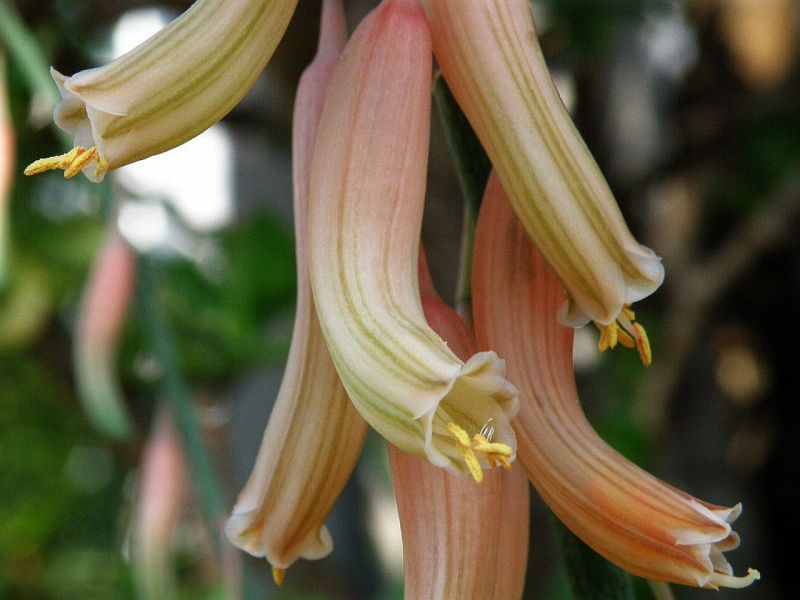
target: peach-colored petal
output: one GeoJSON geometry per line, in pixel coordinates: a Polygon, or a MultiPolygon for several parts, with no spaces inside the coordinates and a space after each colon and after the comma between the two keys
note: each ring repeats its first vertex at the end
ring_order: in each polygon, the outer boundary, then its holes
{"type": "Polygon", "coordinates": [[[572,330],[558,325],[556,316],[565,294],[562,286],[529,241],[497,177],[492,175],[486,192],[478,226],[473,277],[474,316],[479,345],[492,345],[508,356],[509,375],[520,388],[522,407],[514,424],[519,440],[519,457],[533,485],[558,517],[597,552],[630,572],[646,578],[702,587],[743,587],[759,577],[755,570],[742,578],[732,578],[730,567],[721,553],[737,543],[729,523],[738,515],[739,507],[729,509],[705,503],[659,481],[617,453],[597,436],[581,411],[572,368],[572,330]]]}
{"type": "Polygon", "coordinates": [[[367,425],[349,401],[328,353],[313,304],[308,275],[306,216],[307,212],[309,164],[322,105],[334,69],[347,37],[341,0],[326,0],[323,5],[320,46],[316,57],[303,74],[297,93],[293,138],[298,287],[297,309],[291,347],[284,377],[250,479],[240,495],[226,526],[226,533],[234,544],[256,556],[265,556],[275,570],[276,578],[299,557],[310,559],[322,558],[333,549],[332,540],[323,523],[355,466],[367,431],[367,425]]]}
{"type": "Polygon", "coordinates": [[[136,586],[140,597],[150,599],[176,597],[175,570],[170,563],[171,541],[182,512],[187,494],[187,468],[171,414],[163,410],[156,417],[154,428],[144,447],[140,470],[131,529],[131,558],[136,586]]]}

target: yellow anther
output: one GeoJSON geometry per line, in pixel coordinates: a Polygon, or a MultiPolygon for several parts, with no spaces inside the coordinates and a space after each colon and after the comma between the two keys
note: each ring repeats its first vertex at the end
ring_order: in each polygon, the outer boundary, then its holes
{"type": "Polygon", "coordinates": [[[471,448],[462,446],[459,446],[459,450],[463,457],[470,473],[476,483],[482,483],[484,477],[483,470],[475,454],[471,448]]]}
{"type": "Polygon", "coordinates": [[[647,334],[643,326],[638,323],[633,323],[633,326],[636,331],[637,335],[635,336],[636,346],[643,364],[648,367],[652,362],[652,353],[651,348],[647,334]]]}
{"type": "Polygon", "coordinates": [[[507,457],[502,455],[493,455],[493,459],[494,457],[502,466],[505,470],[510,470],[511,468],[511,464],[507,457]]]}
{"type": "Polygon", "coordinates": [[[598,348],[602,352],[619,344],[627,348],[636,348],[644,365],[649,366],[652,361],[652,353],[648,337],[644,328],[638,323],[634,322],[635,314],[629,305],[625,305],[615,321],[607,325],[596,323],[600,333],[598,348]]]}
{"type": "Polygon", "coordinates": [[[86,148],[79,146],[62,155],[40,159],[33,162],[24,170],[24,174],[28,176],[39,174],[48,171],[59,169],[64,170],[64,178],[69,179],[76,175],[93,159],[97,159],[97,164],[95,171],[96,177],[105,170],[108,164],[98,154],[95,147],[86,148]]]}
{"type": "Polygon", "coordinates": [[[474,450],[490,455],[494,455],[506,457],[512,456],[512,448],[506,444],[489,442],[486,438],[479,434],[476,434],[473,438],[473,446],[474,450]]]}
{"type": "Polygon", "coordinates": [[[618,341],[621,346],[628,348],[634,348],[636,344],[634,338],[623,329],[619,329],[618,334],[618,341]]]}
{"type": "Polygon", "coordinates": [[[600,326],[600,339],[598,343],[598,347],[601,352],[615,348],[617,344],[619,336],[619,325],[614,321],[612,324],[600,326]]]}
{"type": "Polygon", "coordinates": [[[468,435],[466,431],[455,423],[451,422],[446,425],[449,432],[455,437],[459,444],[466,447],[470,447],[470,440],[468,435]]]}
{"type": "Polygon", "coordinates": [[[451,422],[447,424],[448,431],[453,435],[457,442],[459,451],[464,459],[466,465],[474,480],[478,483],[483,482],[483,470],[471,446],[471,442],[469,436],[465,430],[455,423],[451,422]]]}
{"type": "Polygon", "coordinates": [[[277,567],[272,567],[272,573],[273,579],[278,586],[282,586],[285,576],[285,570],[277,567]]]}
{"type": "Polygon", "coordinates": [[[482,433],[476,433],[471,440],[468,433],[456,423],[451,422],[446,425],[448,430],[458,442],[458,448],[472,477],[477,483],[481,483],[484,477],[483,470],[476,452],[482,453],[491,467],[496,467],[498,463],[508,470],[510,466],[509,458],[513,453],[512,448],[505,444],[490,441],[482,433]]]}

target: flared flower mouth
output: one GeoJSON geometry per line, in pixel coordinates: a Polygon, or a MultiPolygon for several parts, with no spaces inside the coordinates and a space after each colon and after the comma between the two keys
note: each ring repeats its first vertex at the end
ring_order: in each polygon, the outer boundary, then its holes
{"type": "Polygon", "coordinates": [[[444,467],[451,467],[462,473],[468,471],[476,481],[480,482],[483,478],[482,470],[502,465],[506,468],[516,457],[516,439],[509,422],[519,410],[516,388],[504,378],[505,364],[494,352],[481,352],[472,356],[460,369],[449,385],[446,393],[434,407],[419,417],[425,427],[424,438],[425,454],[432,463],[444,467]]]}

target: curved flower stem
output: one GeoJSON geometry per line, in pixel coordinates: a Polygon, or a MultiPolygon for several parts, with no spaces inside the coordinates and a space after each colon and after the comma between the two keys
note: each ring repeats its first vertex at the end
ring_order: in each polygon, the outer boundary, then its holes
{"type": "Polygon", "coordinates": [[[201,429],[191,402],[189,392],[178,364],[175,341],[168,320],[158,305],[157,296],[157,269],[149,257],[140,254],[138,258],[139,275],[137,300],[144,316],[152,350],[163,372],[162,389],[168,403],[173,410],[176,428],[185,451],[189,472],[198,495],[202,511],[208,522],[217,555],[221,556],[221,533],[226,514],[224,497],[202,437],[201,429]]]}
{"type": "Polygon", "coordinates": [[[491,164],[473,129],[458,105],[442,75],[438,73],[434,79],[433,97],[451,155],[464,201],[464,215],[458,278],[455,301],[457,310],[463,317],[465,312],[469,312],[471,303],[471,277],[472,251],[474,243],[475,227],[485,187],[491,168],[491,164]]]}

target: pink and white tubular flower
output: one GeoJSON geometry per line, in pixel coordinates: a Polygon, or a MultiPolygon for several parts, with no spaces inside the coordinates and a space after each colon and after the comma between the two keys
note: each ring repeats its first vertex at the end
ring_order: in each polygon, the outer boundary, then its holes
{"type": "Polygon", "coordinates": [[[250,479],[240,494],[225,528],[228,538],[237,546],[253,555],[266,557],[272,567],[275,582],[282,583],[285,571],[297,558],[318,559],[328,555],[333,549],[333,541],[324,522],[356,465],[368,428],[348,398],[329,355],[312,300],[308,271],[306,215],[308,211],[309,170],[319,118],[330,81],[347,37],[341,0],[324,0],[317,55],[301,77],[295,104],[293,141],[294,197],[298,284],[297,308],[291,346],[283,379],[250,479]]]}
{"type": "Polygon", "coordinates": [[[24,172],[31,175],[54,169],[63,169],[65,177],[70,178],[81,172],[92,181],[101,181],[108,171],[176,147],[198,135],[222,118],[241,100],[263,70],[281,39],[294,11],[297,0],[199,0],[169,25],[129,52],[101,67],[85,70],[68,77],[51,68],[51,73],[63,98],[53,113],[56,124],[74,138],[75,147],[67,154],[35,161],[24,172]]]}
{"type": "Polygon", "coordinates": [[[417,0],[385,0],[359,25],[348,44],[334,75],[320,123],[312,166],[309,212],[309,256],[312,288],[321,326],[335,366],[353,403],[365,419],[394,446],[458,473],[470,473],[477,479],[496,454],[511,462],[515,454],[515,439],[509,421],[517,411],[516,389],[506,380],[504,362],[493,352],[479,352],[464,363],[425,322],[419,296],[417,260],[425,186],[431,101],[431,47],[429,26],[417,0]],[[487,447],[474,444],[474,436],[492,430],[487,447]]]}
{"type": "Polygon", "coordinates": [[[469,120],[491,160],[524,227],[569,294],[560,312],[561,322],[576,327],[593,320],[601,331],[600,350],[620,345],[636,347],[645,365],[652,361],[647,335],[630,309],[629,305],[650,295],[663,282],[664,272],[660,260],[651,250],[639,244],[630,233],[606,181],[571,120],[550,77],[537,40],[529,0],[422,0],[433,34],[433,51],[450,89],[469,120]]]}

